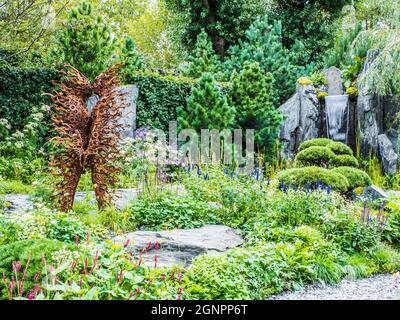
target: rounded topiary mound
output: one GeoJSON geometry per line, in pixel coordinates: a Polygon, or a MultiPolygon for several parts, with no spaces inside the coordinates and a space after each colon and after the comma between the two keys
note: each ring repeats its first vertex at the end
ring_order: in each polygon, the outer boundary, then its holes
{"type": "Polygon", "coordinates": [[[310,147],[317,146],[324,147],[333,142],[334,142],[333,140],[325,138],[315,138],[317,139],[308,140],[301,143],[299,147],[299,151],[305,150],[306,149],[310,147]]]}
{"type": "Polygon", "coordinates": [[[336,156],[333,151],[326,147],[312,146],[306,149],[301,151],[297,154],[295,158],[296,166],[316,166],[327,167],[336,156]]]}
{"type": "Polygon", "coordinates": [[[332,172],[341,174],[347,178],[349,185],[349,190],[353,190],[359,187],[363,187],[368,186],[372,184],[372,180],[371,179],[367,173],[359,169],[353,167],[349,167],[343,166],[344,167],[340,167],[332,169],[331,170],[332,172]]]}
{"type": "Polygon", "coordinates": [[[344,167],[342,166],[349,167],[358,167],[359,165],[358,161],[354,156],[348,155],[339,155],[332,158],[331,158],[330,162],[330,166],[333,167],[344,167]]]}
{"type": "Polygon", "coordinates": [[[314,188],[320,186],[330,187],[331,189],[336,190],[340,192],[345,192],[349,189],[349,184],[346,177],[340,173],[334,172],[330,170],[319,167],[311,166],[312,167],[297,168],[285,170],[279,173],[277,177],[280,187],[282,182],[287,186],[294,186],[302,188],[314,188]]]}
{"type": "Polygon", "coordinates": [[[352,156],[353,154],[353,152],[351,148],[345,144],[341,142],[332,142],[325,146],[330,149],[337,155],[348,155],[352,156]]]}

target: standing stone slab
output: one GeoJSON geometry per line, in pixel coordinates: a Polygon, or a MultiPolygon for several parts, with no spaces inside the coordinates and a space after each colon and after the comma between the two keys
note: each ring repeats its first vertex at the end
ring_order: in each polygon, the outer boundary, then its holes
{"type": "Polygon", "coordinates": [[[392,174],[396,174],[397,168],[397,164],[398,156],[396,153],[391,141],[390,140],[385,133],[378,136],[378,138],[379,152],[384,170],[385,173],[392,174]]]}
{"type": "Polygon", "coordinates": [[[327,80],[328,84],[328,95],[344,95],[343,86],[342,74],[341,70],[336,67],[333,66],[329,68],[324,70],[323,71],[323,75],[324,74],[327,80]]]}
{"type": "Polygon", "coordinates": [[[319,102],[318,101],[315,88],[311,85],[303,85],[297,84],[296,93],[285,103],[278,108],[284,118],[283,122],[280,129],[280,140],[283,145],[283,152],[285,157],[288,158],[292,157],[297,151],[300,144],[304,141],[316,138],[319,136],[320,121],[319,102]]]}
{"type": "MultiPolygon", "coordinates": [[[[122,101],[119,101],[119,103],[128,104],[122,111],[122,116],[119,123],[124,125],[126,127],[122,131],[122,139],[129,138],[133,138],[136,127],[136,105],[138,97],[138,87],[131,85],[123,86],[117,88],[118,92],[124,94],[122,101]]],[[[96,95],[89,98],[87,102],[87,106],[89,111],[91,111],[100,98],[96,95]]]]}
{"type": "Polygon", "coordinates": [[[357,85],[359,92],[357,100],[357,120],[359,128],[359,132],[361,143],[361,151],[364,157],[368,157],[370,153],[378,150],[378,135],[383,132],[382,123],[379,119],[379,116],[383,114],[379,100],[371,91],[368,83],[364,83],[360,80],[368,70],[378,54],[379,54],[379,51],[368,51],[366,60],[364,64],[362,72],[360,73],[357,85]]]}

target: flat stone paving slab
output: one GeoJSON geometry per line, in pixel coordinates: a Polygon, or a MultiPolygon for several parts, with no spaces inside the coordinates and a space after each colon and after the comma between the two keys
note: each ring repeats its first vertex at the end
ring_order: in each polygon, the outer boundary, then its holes
{"type": "Polygon", "coordinates": [[[147,248],[147,252],[143,253],[143,260],[146,265],[150,266],[154,265],[154,260],[157,255],[157,266],[172,266],[176,265],[183,266],[188,266],[194,258],[202,254],[219,254],[243,244],[243,239],[239,233],[233,229],[223,225],[206,225],[202,227],[194,229],[177,229],[162,231],[138,231],[115,237],[112,239],[115,243],[126,244],[131,251],[136,255],[147,248]],[[158,249],[156,244],[158,242],[158,249]]]}

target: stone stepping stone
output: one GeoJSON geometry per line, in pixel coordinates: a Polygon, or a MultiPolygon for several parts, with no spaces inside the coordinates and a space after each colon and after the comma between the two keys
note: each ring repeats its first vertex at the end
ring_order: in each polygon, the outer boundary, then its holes
{"type": "Polygon", "coordinates": [[[230,249],[243,245],[243,239],[239,233],[233,229],[223,225],[204,225],[203,227],[194,229],[177,229],[161,231],[136,231],[120,236],[115,237],[112,239],[114,243],[125,244],[130,251],[138,256],[141,252],[145,251],[142,255],[144,264],[150,267],[154,266],[155,262],[155,257],[157,256],[157,267],[188,266],[195,257],[204,254],[220,254],[230,249]]]}

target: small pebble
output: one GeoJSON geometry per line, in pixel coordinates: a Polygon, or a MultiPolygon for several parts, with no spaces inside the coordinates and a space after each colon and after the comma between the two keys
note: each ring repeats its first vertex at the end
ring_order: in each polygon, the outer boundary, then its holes
{"type": "Polygon", "coordinates": [[[302,291],[288,291],[272,296],[267,300],[400,300],[400,286],[396,287],[395,277],[389,273],[384,275],[378,275],[368,278],[356,280],[344,280],[339,284],[335,286],[330,286],[312,285],[308,286],[302,291]]]}

